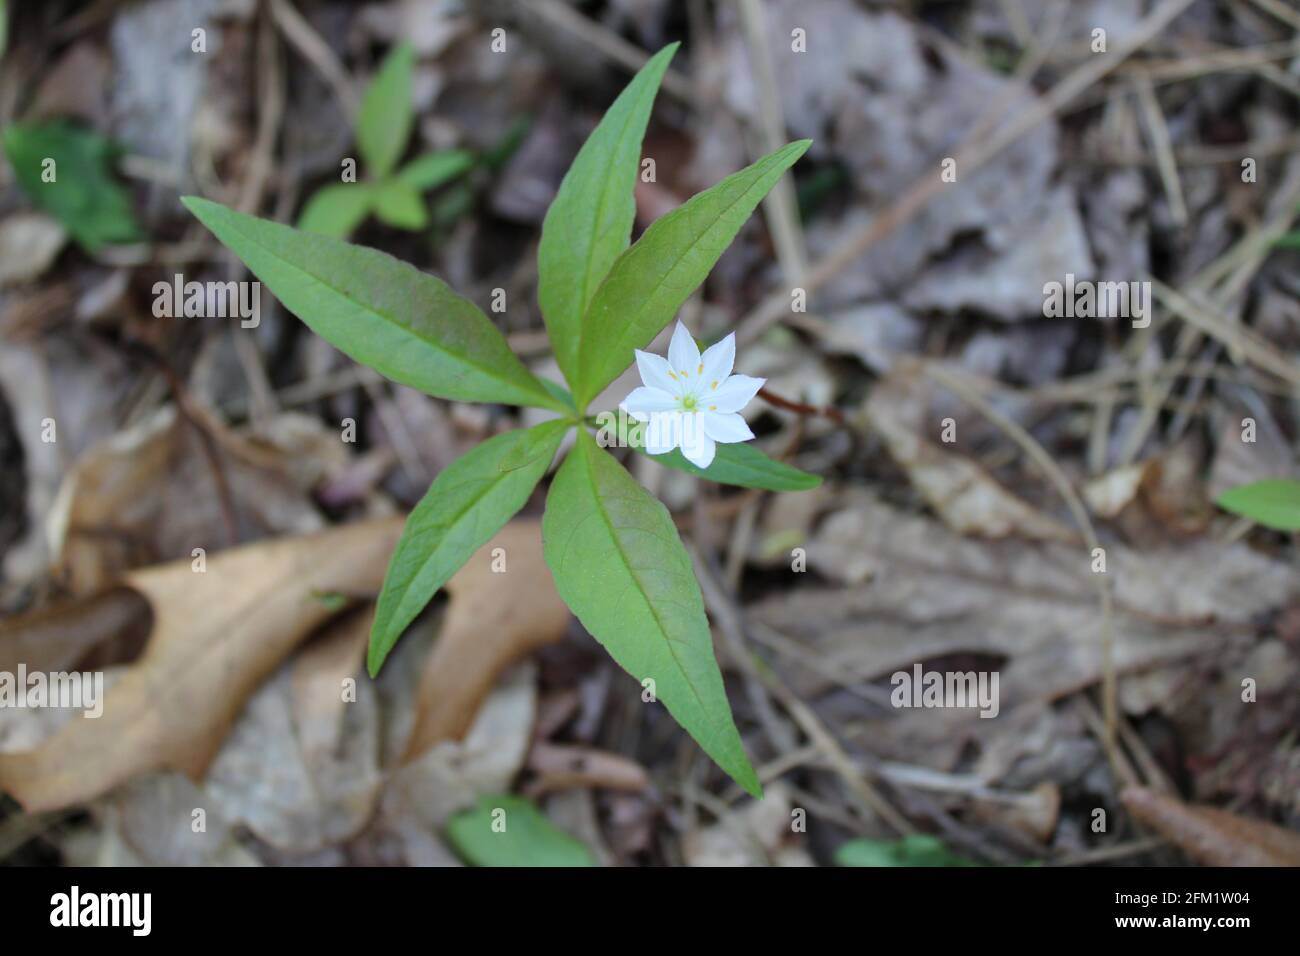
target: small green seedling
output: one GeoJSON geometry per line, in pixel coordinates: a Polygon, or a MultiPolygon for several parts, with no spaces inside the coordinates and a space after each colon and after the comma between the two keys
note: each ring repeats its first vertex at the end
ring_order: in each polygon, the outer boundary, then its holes
{"type": "Polygon", "coordinates": [[[592,867],[595,862],[584,844],[558,828],[531,802],[523,798],[506,794],[481,796],[474,805],[452,816],[447,822],[446,834],[449,841],[462,858],[474,866],[489,867],[592,867]]]}
{"type": "Polygon", "coordinates": [[[653,223],[630,246],[641,145],[656,93],[675,45],[655,55],[616,100],[577,155],[545,218],[539,250],[539,297],[546,329],[569,390],[530,373],[484,313],[441,281],[383,253],[238,213],[206,200],[187,196],[186,206],[302,321],[337,348],[395,381],[444,399],[539,407],[559,414],[555,420],[491,437],[442,471],[409,516],[387,572],[373,624],[367,664],[372,675],[437,590],[526,503],[572,429],[578,439],[550,485],[542,527],[544,553],[560,595],[611,656],[662,703],[717,764],[753,795],[762,793],[729,709],[698,581],[671,516],[591,434],[587,408],[635,359],[647,384],[629,396],[624,408],[652,436],[629,444],[667,464],[722,483],[781,490],[814,487],[820,479],[768,458],[743,440],[751,436],[737,412],[763,381],[733,374],[734,335],[701,353],[681,328],[666,359],[643,352],[699,286],[764,196],[809,146],[808,140],[791,143],[716,184],[653,223]]]}
{"type": "Polygon", "coordinates": [[[108,244],[136,242],[143,238],[133,217],[129,193],[113,176],[113,167],[121,151],[117,145],[99,134],[62,122],[33,125],[15,123],[3,130],[3,147],[21,188],[35,203],[56,218],[87,252],[95,253],[108,244]]]}
{"type": "Polygon", "coordinates": [[[371,213],[387,225],[414,232],[425,228],[431,219],[422,194],[465,174],[476,164],[475,154],[464,150],[437,151],[417,157],[399,169],[397,165],[406,149],[414,120],[411,95],[414,49],[407,43],[391,50],[365,92],[357,116],[356,141],[368,179],[327,185],[311,196],[300,215],[299,229],[344,239],[371,213]]]}

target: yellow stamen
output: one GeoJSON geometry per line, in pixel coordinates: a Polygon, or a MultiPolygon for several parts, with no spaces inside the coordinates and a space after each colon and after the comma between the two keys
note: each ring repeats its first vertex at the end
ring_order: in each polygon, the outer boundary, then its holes
{"type": "Polygon", "coordinates": [[[716,380],[712,382],[711,387],[713,389],[717,389],[719,383],[716,380]]]}
{"type": "Polygon", "coordinates": [[[689,376],[689,372],[683,369],[680,373],[683,378],[688,378],[689,376]]]}
{"type": "Polygon", "coordinates": [[[677,376],[674,372],[670,370],[668,373],[670,377],[674,380],[676,380],[677,376]]]}
{"type": "Polygon", "coordinates": [[[704,365],[701,363],[698,367],[697,374],[702,374],[702,373],[704,369],[704,365]]]}
{"type": "Polygon", "coordinates": [[[716,405],[712,405],[708,407],[710,411],[714,411],[718,410],[716,405]]]}

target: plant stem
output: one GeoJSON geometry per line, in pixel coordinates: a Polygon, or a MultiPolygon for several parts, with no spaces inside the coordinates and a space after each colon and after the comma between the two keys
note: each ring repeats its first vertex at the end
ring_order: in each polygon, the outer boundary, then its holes
{"type": "Polygon", "coordinates": [[[816,416],[825,417],[841,425],[846,424],[844,416],[840,410],[831,406],[815,406],[793,401],[777,395],[767,388],[759,388],[757,395],[773,406],[805,416],[816,416]]]}

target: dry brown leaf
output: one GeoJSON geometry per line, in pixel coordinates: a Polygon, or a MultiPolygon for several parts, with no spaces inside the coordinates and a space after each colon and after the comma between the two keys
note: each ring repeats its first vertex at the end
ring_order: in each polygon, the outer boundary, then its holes
{"type": "Polygon", "coordinates": [[[384,824],[399,831],[412,824],[426,831],[440,829],[451,814],[472,804],[480,794],[507,792],[525,760],[531,740],[537,701],[537,667],[532,661],[526,661],[506,672],[478,709],[463,740],[445,740],[434,745],[423,754],[392,772],[382,800],[384,824]]]}
{"type": "Polygon", "coordinates": [[[92,594],[129,569],[192,556],[194,547],[210,553],[230,545],[231,527],[243,543],[274,533],[307,534],[324,528],[324,521],[309,497],[310,488],[327,470],[346,459],[346,447],[318,423],[298,414],[286,414],[272,421],[259,433],[237,434],[192,402],[188,417],[178,415],[174,406],[166,406],[143,422],[88,450],[63,481],[48,521],[49,536],[68,587],[76,595],[92,594]],[[229,515],[221,501],[227,496],[229,515]]]}
{"type": "MultiPolygon", "coordinates": [[[[98,441],[114,434],[120,426],[120,409],[126,406],[129,391],[138,379],[119,349],[93,337],[47,336],[36,342],[25,342],[10,334],[17,305],[6,308],[6,331],[0,335],[0,387],[11,409],[15,431],[22,448],[23,471],[26,479],[26,536],[3,553],[5,578],[22,582],[47,576],[50,548],[45,526],[68,465],[98,441]],[[56,441],[48,441],[47,418],[56,422],[56,441]]],[[[58,308],[45,302],[36,314],[40,319],[72,306],[70,300],[58,308]]]]}
{"type": "Polygon", "coordinates": [[[387,562],[402,527],[400,516],[352,524],[316,535],[272,540],[216,554],[208,559],[206,573],[195,573],[189,560],[132,572],[122,582],[148,600],[154,615],[153,631],[143,654],[105,696],[102,718],[74,720],[34,751],[0,755],[0,785],[32,812],[82,803],[147,770],[176,769],[196,778],[204,772],[249,696],[301,640],[333,614],[319,594],[333,592],[369,594],[378,591],[387,562]]]}
{"type": "Polygon", "coordinates": [[[972,460],[924,438],[926,434],[940,435],[941,419],[927,413],[927,396],[932,390],[917,361],[903,362],[874,388],[863,410],[869,426],[883,437],[892,457],[906,472],[915,488],[953,531],[995,538],[1013,536],[1052,541],[1070,541],[1078,537],[1071,529],[1004,489],[984,468],[972,460]]]}
{"type": "Polygon", "coordinates": [[[474,720],[480,704],[505,668],[538,648],[564,637],[570,613],[559,597],[542,554],[540,522],[530,519],[511,522],[468,561],[446,586],[452,599],[432,653],[426,663],[418,695],[416,723],[406,750],[406,761],[415,758],[440,741],[461,739],[474,720]],[[505,549],[506,571],[494,573],[492,551],[497,548],[505,549]]]}
{"type": "Polygon", "coordinates": [[[1218,808],[1188,804],[1145,788],[1130,787],[1121,793],[1125,807],[1141,822],[1152,827],[1200,863],[1211,866],[1300,866],[1300,834],[1264,821],[1247,818],[1218,808]]]}
{"type": "Polygon", "coordinates": [[[251,696],[205,776],[204,788],[223,815],[233,823],[242,824],[277,851],[301,855],[335,846],[357,834],[371,818],[382,782],[380,770],[380,716],[377,691],[362,671],[362,658],[372,615],[367,608],[332,624],[320,638],[284,666],[251,696]],[[344,703],[342,680],[353,678],[348,701],[344,703]],[[303,669],[314,669],[315,675],[303,681],[303,669]]]}
{"type": "Polygon", "coordinates": [[[59,839],[59,847],[66,865],[77,867],[178,866],[249,867],[262,865],[258,858],[237,841],[227,825],[207,807],[206,832],[195,833],[192,827],[192,810],[204,804],[203,792],[180,774],[159,774],[142,777],[97,807],[97,819],[86,825],[73,828],[59,839]]]}
{"type": "Polygon", "coordinates": [[[144,775],[119,788],[98,806],[102,820],[100,854],[115,854],[125,849],[139,858],[138,865],[170,866],[230,865],[231,855],[243,856],[253,864],[257,861],[238,843],[230,820],[202,787],[181,774],[167,772],[144,775]],[[201,808],[203,825],[196,831],[194,811],[201,808]]]}
{"type": "MultiPolygon", "coordinates": [[[[809,566],[843,587],[806,587],[759,601],[750,610],[750,619],[802,644],[801,655],[778,658],[795,690],[804,698],[821,694],[840,681],[872,681],[924,661],[956,655],[983,655],[986,663],[971,669],[999,671],[1001,712],[996,719],[979,719],[975,710],[894,710],[868,731],[900,759],[915,759],[920,752],[944,769],[966,735],[998,732],[1019,705],[1056,699],[1098,681],[1103,671],[1102,618],[1087,550],[1053,542],[987,541],[964,538],[932,519],[900,511],[868,495],[852,495],[850,506],[827,517],[808,547],[809,566]]],[[[1244,546],[1193,540],[1157,550],[1137,551],[1114,544],[1107,548],[1107,574],[1114,593],[1114,662],[1120,675],[1181,665],[1200,655],[1247,647],[1255,640],[1259,614],[1290,601],[1298,587],[1293,570],[1244,546]]]]}
{"type": "Polygon", "coordinates": [[[355,679],[364,662],[372,617],[371,611],[367,608],[352,613],[329,625],[320,636],[314,639],[296,654],[291,665],[291,710],[303,753],[309,763],[333,751],[339,744],[342,731],[342,716],[347,702],[342,691],[345,680],[355,679]]]}

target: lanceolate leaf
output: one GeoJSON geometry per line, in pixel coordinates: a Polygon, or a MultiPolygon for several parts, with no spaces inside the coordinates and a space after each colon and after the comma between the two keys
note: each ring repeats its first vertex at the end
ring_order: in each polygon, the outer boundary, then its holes
{"type": "Polygon", "coordinates": [[[713,760],[751,794],[761,795],[761,786],[746,755],[728,705],[699,588],[689,556],[665,507],[640,486],[586,431],[579,431],[577,444],[556,475],[549,493],[543,524],[543,550],[560,594],[587,630],[606,648],[615,661],[639,681],[653,679],[655,695],[713,760]]]}
{"type": "Polygon", "coordinates": [[[410,44],[404,43],[393,49],[384,60],[364,94],[357,119],[357,142],[367,173],[378,179],[386,177],[393,169],[405,148],[410,133],[413,117],[411,99],[411,76],[415,52],[410,44]]]}
{"type": "Polygon", "coordinates": [[[444,282],[384,253],[246,215],[197,197],[184,197],[184,203],[228,248],[232,249],[285,306],[335,347],[393,380],[440,398],[531,405],[567,412],[568,408],[521,364],[490,320],[472,303],[452,292],[444,282]]]}
{"type": "Polygon", "coordinates": [[[469,170],[474,164],[474,154],[465,150],[448,150],[424,155],[413,160],[405,166],[396,174],[398,178],[421,191],[434,188],[469,170]]]}
{"type": "Polygon", "coordinates": [[[638,173],[642,142],[659,84],[679,44],[671,44],[655,55],[620,94],[577,155],[545,217],[539,252],[539,301],[558,364],[570,383],[576,382],[583,312],[615,259],[628,247],[635,214],[634,190],[638,173]]]}
{"type": "MultiPolygon", "coordinates": [[[[797,469],[770,458],[757,448],[747,443],[718,443],[714,460],[707,469],[701,469],[687,460],[678,448],[663,455],[648,456],[658,463],[718,483],[780,492],[809,490],[820,485],[822,480],[819,476],[797,469]]],[[[639,451],[644,451],[643,447],[633,446],[639,451]]]]}
{"type": "Polygon", "coordinates": [[[298,228],[308,232],[345,239],[365,217],[371,208],[373,200],[372,186],[368,183],[337,183],[325,187],[316,192],[307,203],[299,220],[298,228]]]}
{"type": "Polygon", "coordinates": [[[671,319],[694,290],[701,284],[751,213],[784,172],[804,153],[812,141],[802,140],[790,144],[725,179],[654,222],[634,245],[619,255],[593,297],[583,317],[578,377],[573,391],[581,409],[634,361],[634,349],[645,348],[671,319]]]}
{"type": "Polygon", "coordinates": [[[444,469],[410,514],[388,568],[372,627],[368,659],[368,671],[374,676],[405,629],[423,609],[439,588],[524,505],[553,459],[569,423],[557,419],[524,431],[513,431],[489,439],[444,469]],[[500,467],[521,446],[529,449],[528,460],[509,470],[500,467]]]}
{"type": "Polygon", "coordinates": [[[1224,491],[1217,499],[1217,504],[1224,509],[1271,528],[1286,531],[1300,530],[1300,482],[1287,479],[1266,479],[1224,491]]]}

